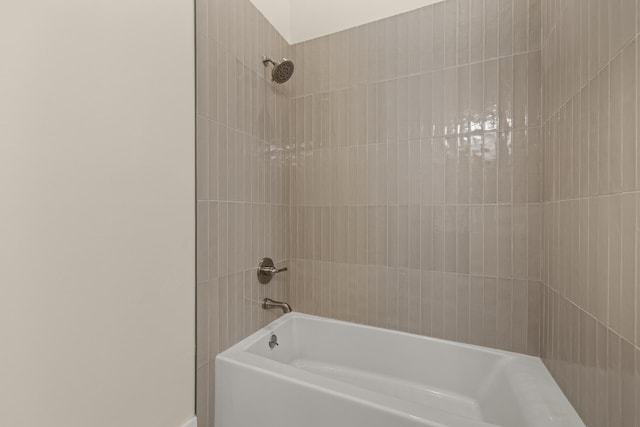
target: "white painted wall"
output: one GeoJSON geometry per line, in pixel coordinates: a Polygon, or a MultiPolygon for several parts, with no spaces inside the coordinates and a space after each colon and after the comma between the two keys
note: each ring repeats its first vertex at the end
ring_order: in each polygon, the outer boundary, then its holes
{"type": "Polygon", "coordinates": [[[291,30],[293,42],[296,43],[333,33],[399,14],[441,1],[442,0],[291,0],[292,4],[291,13],[292,19],[291,30]]]}
{"type": "Polygon", "coordinates": [[[251,0],[256,6],[277,29],[290,44],[294,44],[340,31],[399,14],[442,1],[443,0],[251,0]]]}
{"type": "Polygon", "coordinates": [[[0,425],[16,427],[133,426],[178,427],[194,415],[194,83],[193,2],[178,0],[29,0],[3,0],[0,4],[0,425]]]}
{"type": "Polygon", "coordinates": [[[254,4],[285,39],[290,42],[293,36],[291,32],[292,26],[291,14],[292,4],[292,0],[251,0],[254,4]]]}

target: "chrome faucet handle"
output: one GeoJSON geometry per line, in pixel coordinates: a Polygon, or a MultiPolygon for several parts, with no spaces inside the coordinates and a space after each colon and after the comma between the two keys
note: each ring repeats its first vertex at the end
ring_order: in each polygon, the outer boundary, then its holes
{"type": "Polygon", "coordinates": [[[261,284],[266,284],[270,282],[274,275],[282,272],[289,271],[286,267],[278,269],[276,268],[272,259],[270,258],[263,258],[260,262],[258,267],[257,274],[258,279],[261,284]]]}
{"type": "Polygon", "coordinates": [[[274,267],[261,267],[261,271],[262,271],[267,274],[272,275],[274,275],[281,272],[288,271],[288,270],[286,267],[278,269],[277,269],[274,267]]]}

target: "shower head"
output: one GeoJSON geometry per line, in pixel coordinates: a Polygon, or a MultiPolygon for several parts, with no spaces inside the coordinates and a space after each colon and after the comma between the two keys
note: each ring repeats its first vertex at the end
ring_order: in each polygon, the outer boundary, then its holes
{"type": "Polygon", "coordinates": [[[270,59],[264,56],[263,61],[263,65],[266,67],[270,62],[273,66],[272,75],[272,81],[281,84],[286,82],[290,79],[294,72],[294,65],[292,61],[283,58],[282,62],[277,63],[270,59]]]}

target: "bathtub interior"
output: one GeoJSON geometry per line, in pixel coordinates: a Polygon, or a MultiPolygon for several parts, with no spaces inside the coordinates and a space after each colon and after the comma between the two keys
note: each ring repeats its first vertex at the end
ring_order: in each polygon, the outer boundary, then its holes
{"type": "Polygon", "coordinates": [[[328,378],[390,398],[408,403],[415,409],[414,414],[420,416],[435,411],[448,413],[493,425],[531,425],[531,419],[540,418],[527,416],[525,405],[543,406],[535,403],[536,393],[527,392],[527,373],[527,365],[540,361],[530,357],[422,337],[380,329],[330,321],[319,321],[313,318],[291,316],[246,348],[247,352],[324,378],[328,378]],[[267,345],[272,333],[277,335],[278,344],[273,350],[267,345]],[[517,365],[518,380],[514,381],[513,374],[517,365]]]}

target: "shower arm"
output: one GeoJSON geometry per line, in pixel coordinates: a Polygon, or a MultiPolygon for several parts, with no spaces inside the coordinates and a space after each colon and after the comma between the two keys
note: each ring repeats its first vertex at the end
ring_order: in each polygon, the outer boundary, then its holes
{"type": "Polygon", "coordinates": [[[263,64],[265,67],[270,63],[274,66],[278,65],[274,61],[267,57],[263,57],[263,64]]]}

